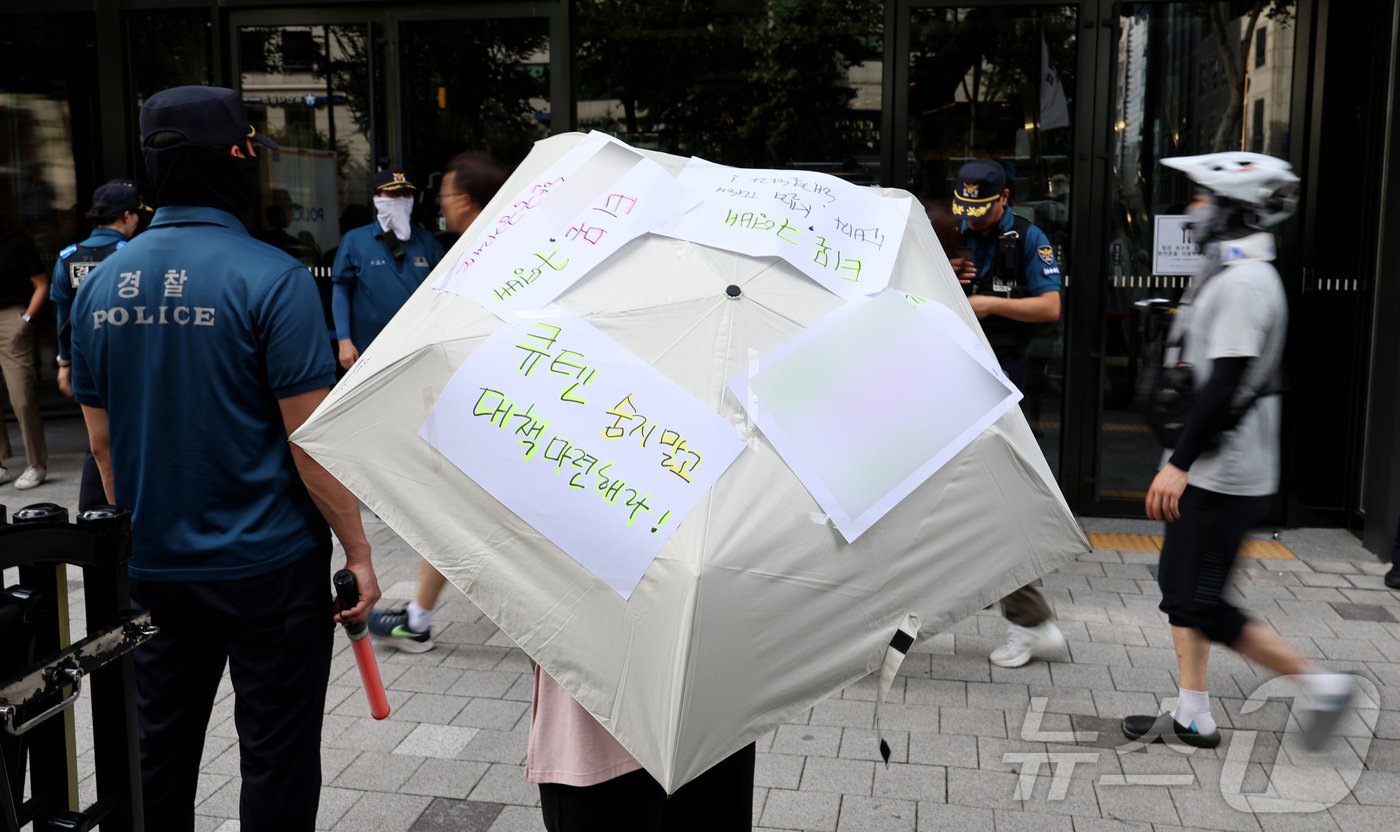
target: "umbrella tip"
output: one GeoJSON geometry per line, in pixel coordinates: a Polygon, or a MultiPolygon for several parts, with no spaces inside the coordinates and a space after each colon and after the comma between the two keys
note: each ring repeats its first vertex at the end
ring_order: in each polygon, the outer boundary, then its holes
{"type": "Polygon", "coordinates": [[[726,288],[726,294],[731,298],[738,298],[741,294],[741,289],[738,285],[732,284],[726,288]]]}

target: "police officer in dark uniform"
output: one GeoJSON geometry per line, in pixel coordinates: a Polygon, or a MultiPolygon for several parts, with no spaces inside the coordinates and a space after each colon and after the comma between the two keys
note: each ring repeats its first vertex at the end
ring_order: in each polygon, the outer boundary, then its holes
{"type": "Polygon", "coordinates": [[[133,512],[132,601],[151,613],[161,632],[135,652],[146,829],[192,830],[200,759],[215,696],[226,662],[233,682],[242,774],[241,823],[249,830],[313,830],[320,791],[320,733],[331,658],[333,618],[363,620],[379,594],[356,498],[287,438],[312,412],[335,381],[315,286],[306,268],[286,253],[252,239],[239,219],[253,204],[259,181],[256,143],[277,147],[253,131],[237,92],[192,85],[163,91],[146,100],[139,113],[143,152],[158,209],[147,232],[112,254],[84,282],[73,303],[73,390],[83,410],[109,501],[133,512]],[[332,529],[362,590],[358,606],[335,614],[329,591],[332,529]]]}
{"type": "MultiPolygon", "coordinates": [[[[50,283],[50,299],[54,304],[58,335],[57,356],[57,385],[65,396],[72,397],[70,348],[72,330],[68,323],[71,305],[79,287],[93,269],[109,256],[125,245],[135,234],[145,213],[149,211],[142,201],[135,182],[117,178],[99,187],[94,192],[92,208],[84,215],[96,227],[87,239],[61,250],[50,283]]],[[[89,452],[86,456],[81,477],[78,505],[81,512],[106,503],[101,478],[93,455],[89,452]]]]}
{"type": "MultiPolygon", "coordinates": [[[[1027,351],[1035,323],[1056,322],[1061,315],[1061,278],[1053,248],[1042,230],[1007,209],[1010,196],[1003,165],[991,160],[973,159],[962,166],[958,173],[951,210],[954,217],[962,220],[961,233],[972,258],[950,261],[969,295],[969,301],[1004,372],[1018,388],[1025,389],[1027,379],[1027,351]]],[[[1027,585],[1001,600],[1002,610],[1009,623],[1006,641],[992,652],[990,660],[1000,667],[1017,667],[1062,647],[1065,639],[1053,620],[1050,606],[1035,588],[1027,585]]]]}
{"type": "Polygon", "coordinates": [[[339,347],[339,360],[343,368],[348,369],[431,272],[444,255],[441,245],[432,233],[410,223],[416,187],[401,168],[391,168],[374,174],[376,219],[367,225],[351,230],[341,241],[332,271],[333,291],[332,307],[339,347]]]}

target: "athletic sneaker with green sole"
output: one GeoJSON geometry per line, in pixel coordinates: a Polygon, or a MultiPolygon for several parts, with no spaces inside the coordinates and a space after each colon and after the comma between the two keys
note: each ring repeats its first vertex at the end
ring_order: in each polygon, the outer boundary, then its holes
{"type": "Polygon", "coordinates": [[[372,635],[381,642],[410,653],[420,653],[429,651],[435,646],[431,638],[431,628],[423,632],[414,631],[409,626],[409,617],[406,608],[384,611],[373,611],[368,618],[368,627],[372,635]]]}

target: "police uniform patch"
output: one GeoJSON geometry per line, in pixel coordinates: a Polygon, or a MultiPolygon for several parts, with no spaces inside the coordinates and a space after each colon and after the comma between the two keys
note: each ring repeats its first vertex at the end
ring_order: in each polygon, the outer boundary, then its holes
{"type": "Polygon", "coordinates": [[[72,244],[60,251],[59,256],[61,259],[65,259],[77,251],[78,247],[76,244],[72,244]]]}
{"type": "Polygon", "coordinates": [[[67,264],[70,283],[72,289],[76,290],[87,277],[93,269],[94,269],[100,264],[96,262],[72,262],[67,264]]]}
{"type": "Polygon", "coordinates": [[[416,256],[414,259],[414,263],[415,267],[428,268],[430,265],[428,258],[424,256],[416,256]]]}
{"type": "Polygon", "coordinates": [[[1039,256],[1046,265],[1054,265],[1054,257],[1053,248],[1050,246],[1040,246],[1037,250],[1039,256]]]}

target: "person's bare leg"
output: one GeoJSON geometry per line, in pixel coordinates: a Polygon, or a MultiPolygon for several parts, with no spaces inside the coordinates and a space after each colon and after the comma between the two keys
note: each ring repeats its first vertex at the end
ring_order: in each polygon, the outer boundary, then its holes
{"type": "Polygon", "coordinates": [[[1172,626],[1172,634],[1177,658],[1180,681],[1177,703],[1172,712],[1172,717],[1179,725],[1184,726],[1202,735],[1210,735],[1216,731],[1216,724],[1211,713],[1207,682],[1211,643],[1195,628],[1172,626]]]}
{"type": "Polygon", "coordinates": [[[435,607],[442,590],[447,583],[447,579],[429,562],[425,559],[420,559],[420,566],[418,584],[418,588],[415,599],[419,607],[426,611],[432,611],[435,607]]]}
{"type": "Polygon", "coordinates": [[[1195,628],[1172,626],[1172,635],[1176,653],[1181,687],[1188,690],[1199,691],[1207,691],[1207,677],[1211,643],[1195,628]]]}
{"type": "Polygon", "coordinates": [[[1245,626],[1239,638],[1232,646],[1234,650],[1252,661],[1265,667],[1281,675],[1296,675],[1309,672],[1309,666],[1305,659],[1299,654],[1272,628],[1256,621],[1249,621],[1245,626]]]}

